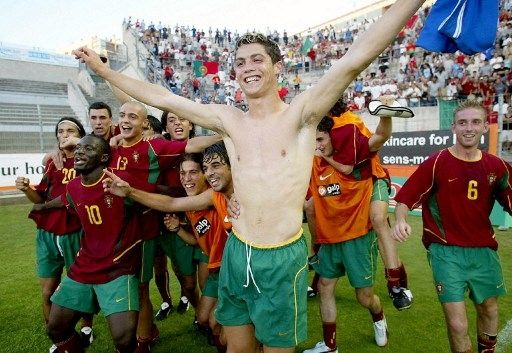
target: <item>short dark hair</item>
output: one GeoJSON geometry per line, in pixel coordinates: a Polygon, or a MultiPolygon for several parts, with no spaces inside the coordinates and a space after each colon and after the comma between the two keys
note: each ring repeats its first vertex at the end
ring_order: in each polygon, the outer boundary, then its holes
{"type": "Polygon", "coordinates": [[[58,132],[58,128],[60,123],[66,121],[71,122],[71,123],[76,125],[78,130],[79,136],[81,138],[86,135],[85,129],[84,128],[82,124],[78,119],[71,117],[63,117],[56,123],[55,130],[55,136],[57,136],[58,132]]]}
{"type": "Polygon", "coordinates": [[[157,134],[161,134],[162,132],[162,126],[160,121],[155,117],[151,115],[148,115],[147,118],[150,126],[153,131],[157,134]]]}
{"type": "Polygon", "coordinates": [[[203,168],[203,153],[184,153],[181,159],[180,164],[180,168],[181,166],[181,164],[186,161],[191,161],[197,163],[200,167],[201,171],[203,168]]]}
{"type": "Polygon", "coordinates": [[[260,33],[252,32],[248,32],[237,39],[235,46],[235,54],[240,46],[256,43],[263,45],[267,54],[269,55],[273,64],[274,64],[282,60],[281,52],[279,46],[276,42],[271,39],[260,33]]]}
{"type": "Polygon", "coordinates": [[[109,117],[110,118],[112,118],[112,111],[110,107],[110,106],[103,102],[99,101],[91,104],[88,109],[88,112],[89,114],[92,109],[105,109],[108,111],[109,117]]]}
{"type": "Polygon", "coordinates": [[[203,157],[203,162],[208,162],[216,156],[217,156],[225,163],[230,167],[230,162],[225,145],[223,141],[221,141],[211,145],[204,150],[203,157]]]}
{"type": "Polygon", "coordinates": [[[324,132],[329,134],[332,129],[334,125],[334,120],[331,118],[327,116],[324,116],[320,122],[317,127],[317,131],[324,132]]]}
{"type": "Polygon", "coordinates": [[[348,111],[348,107],[344,99],[342,98],[341,98],[333,105],[334,106],[330,109],[329,114],[334,117],[340,116],[347,111],[348,111]]]}

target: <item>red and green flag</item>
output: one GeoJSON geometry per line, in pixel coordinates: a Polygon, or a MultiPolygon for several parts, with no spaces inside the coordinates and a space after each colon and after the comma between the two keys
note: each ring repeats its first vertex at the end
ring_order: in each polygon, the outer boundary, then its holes
{"type": "Polygon", "coordinates": [[[219,69],[219,63],[217,62],[209,61],[205,61],[195,60],[193,63],[193,67],[194,75],[197,77],[202,77],[208,74],[214,74],[218,73],[219,69]]]}

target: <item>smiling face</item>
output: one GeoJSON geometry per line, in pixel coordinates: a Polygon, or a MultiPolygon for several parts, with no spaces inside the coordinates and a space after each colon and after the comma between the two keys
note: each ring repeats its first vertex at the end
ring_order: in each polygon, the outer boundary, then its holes
{"type": "Polygon", "coordinates": [[[271,58],[267,53],[263,45],[258,43],[251,43],[239,47],[236,53],[235,68],[236,78],[243,92],[250,98],[259,98],[270,90],[277,92],[277,76],[281,70],[283,62],[279,61],[273,65],[271,58]]]}
{"type": "Polygon", "coordinates": [[[147,113],[146,109],[142,104],[135,102],[128,102],[123,105],[120,109],[119,116],[119,126],[121,131],[121,135],[128,146],[138,141],[142,136],[144,127],[148,125],[147,117],[147,113]]]}
{"type": "Polygon", "coordinates": [[[181,163],[180,168],[180,181],[188,196],[192,196],[197,195],[205,191],[208,187],[206,183],[206,179],[200,164],[194,161],[186,160],[181,163]]]}
{"type": "Polygon", "coordinates": [[[74,169],[84,175],[86,175],[98,168],[106,167],[109,158],[108,149],[105,140],[99,140],[102,138],[91,135],[87,135],[80,140],[76,146],[74,153],[74,169]]]}
{"type": "Polygon", "coordinates": [[[454,123],[452,125],[452,131],[456,136],[456,144],[466,149],[477,149],[482,135],[488,131],[488,123],[486,119],[485,112],[481,109],[469,107],[457,112],[454,119],[454,123]]]}
{"type": "Polygon", "coordinates": [[[170,134],[171,140],[177,140],[181,141],[186,140],[190,137],[190,133],[193,127],[189,120],[181,118],[174,114],[169,112],[167,115],[166,122],[165,130],[170,134]]]}
{"type": "Polygon", "coordinates": [[[333,152],[333,148],[331,140],[329,133],[322,131],[318,131],[317,129],[316,138],[316,148],[321,154],[322,155],[328,157],[332,156],[333,152]]]}
{"type": "Polygon", "coordinates": [[[203,170],[207,180],[210,185],[214,191],[226,193],[230,188],[232,184],[231,171],[230,166],[217,154],[213,154],[211,155],[205,155],[203,159],[203,170]]]}

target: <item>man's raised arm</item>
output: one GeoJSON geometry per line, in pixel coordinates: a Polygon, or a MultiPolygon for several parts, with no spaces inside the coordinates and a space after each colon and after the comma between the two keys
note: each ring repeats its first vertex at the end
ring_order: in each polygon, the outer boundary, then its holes
{"type": "Polygon", "coordinates": [[[398,0],[384,13],[382,17],[361,35],[357,39],[342,58],[335,62],[331,68],[319,81],[316,85],[297,96],[297,102],[291,102],[304,105],[302,117],[302,123],[317,125],[341,96],[348,85],[394,40],[407,21],[419,8],[425,0],[398,0]]]}
{"type": "Polygon", "coordinates": [[[181,117],[185,118],[196,124],[220,133],[224,132],[223,125],[220,119],[225,109],[229,109],[229,107],[222,105],[203,105],[174,94],[163,87],[158,85],[134,79],[110,69],[107,65],[103,64],[97,53],[87,47],[82,47],[72,52],[76,57],[85,63],[95,72],[100,76],[132,97],[142,102],[165,111],[170,111],[181,117]]]}

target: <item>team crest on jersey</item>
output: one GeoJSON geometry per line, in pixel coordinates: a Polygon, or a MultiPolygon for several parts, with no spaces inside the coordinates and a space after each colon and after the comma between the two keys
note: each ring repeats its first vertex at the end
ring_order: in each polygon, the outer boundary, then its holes
{"type": "Polygon", "coordinates": [[[491,185],[495,182],[497,178],[495,173],[490,173],[487,178],[489,183],[489,185],[491,185]]]}
{"type": "Polygon", "coordinates": [[[210,230],[211,226],[210,222],[204,217],[203,217],[198,220],[198,221],[194,226],[194,227],[196,231],[199,236],[203,236],[210,230]]]}
{"type": "Polygon", "coordinates": [[[438,295],[442,294],[444,290],[444,287],[442,283],[436,283],[435,285],[436,291],[438,295]]]}
{"type": "Polygon", "coordinates": [[[321,184],[318,188],[318,192],[320,196],[325,197],[332,196],[336,196],[341,194],[341,187],[339,184],[335,183],[334,184],[322,185],[321,184]]]}
{"type": "Polygon", "coordinates": [[[138,163],[140,156],[138,152],[136,151],[135,150],[132,154],[132,158],[135,163],[138,163]]]}
{"type": "Polygon", "coordinates": [[[104,198],[105,203],[109,209],[110,208],[111,208],[113,204],[113,199],[112,195],[105,195],[104,198]]]}

